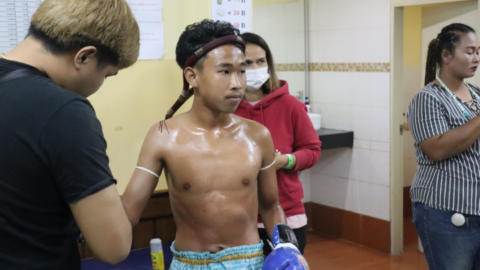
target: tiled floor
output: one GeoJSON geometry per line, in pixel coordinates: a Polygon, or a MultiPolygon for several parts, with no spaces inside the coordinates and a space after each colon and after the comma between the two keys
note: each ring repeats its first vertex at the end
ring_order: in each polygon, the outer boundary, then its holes
{"type": "Polygon", "coordinates": [[[308,235],[305,256],[312,270],[429,270],[423,254],[418,251],[418,240],[412,223],[410,218],[405,218],[404,225],[404,254],[396,256],[392,256],[364,247],[354,244],[350,242],[331,238],[311,232],[308,235]]]}

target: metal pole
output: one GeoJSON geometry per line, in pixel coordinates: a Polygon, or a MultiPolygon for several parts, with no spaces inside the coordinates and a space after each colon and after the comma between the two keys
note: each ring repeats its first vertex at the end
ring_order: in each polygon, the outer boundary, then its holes
{"type": "MultiPolygon", "coordinates": [[[[309,79],[310,75],[310,70],[309,66],[310,62],[309,55],[309,0],[304,0],[304,28],[305,34],[304,32],[305,42],[305,93],[304,97],[309,97],[310,106],[312,102],[310,92],[310,83],[309,79]]],[[[305,100],[302,101],[305,102],[305,100]]]]}

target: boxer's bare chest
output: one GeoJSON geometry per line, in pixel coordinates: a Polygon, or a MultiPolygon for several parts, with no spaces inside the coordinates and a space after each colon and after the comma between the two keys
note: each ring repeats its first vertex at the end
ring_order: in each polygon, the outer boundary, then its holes
{"type": "Polygon", "coordinates": [[[257,183],[257,177],[262,161],[260,150],[255,141],[249,136],[243,132],[239,131],[227,132],[214,131],[210,132],[200,132],[196,133],[188,132],[178,132],[174,141],[166,152],[165,156],[166,174],[170,187],[181,192],[187,192],[200,194],[218,191],[220,192],[239,191],[256,187],[257,183]]]}

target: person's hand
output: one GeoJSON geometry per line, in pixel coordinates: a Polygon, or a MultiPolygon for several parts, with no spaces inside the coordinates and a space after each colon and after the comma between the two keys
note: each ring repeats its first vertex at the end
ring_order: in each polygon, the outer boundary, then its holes
{"type": "Polygon", "coordinates": [[[288,162],[288,157],[286,155],[282,155],[279,151],[279,153],[276,157],[275,162],[275,167],[276,171],[283,169],[287,166],[288,162]]]}

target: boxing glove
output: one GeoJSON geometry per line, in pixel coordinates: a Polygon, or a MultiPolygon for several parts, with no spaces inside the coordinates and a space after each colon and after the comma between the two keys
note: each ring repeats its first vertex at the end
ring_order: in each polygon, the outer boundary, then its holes
{"type": "Polygon", "coordinates": [[[277,224],[272,234],[272,242],[274,249],[269,255],[266,259],[263,266],[262,270],[309,270],[308,264],[303,256],[299,251],[299,245],[294,233],[292,229],[288,225],[282,224],[277,224]]]}

